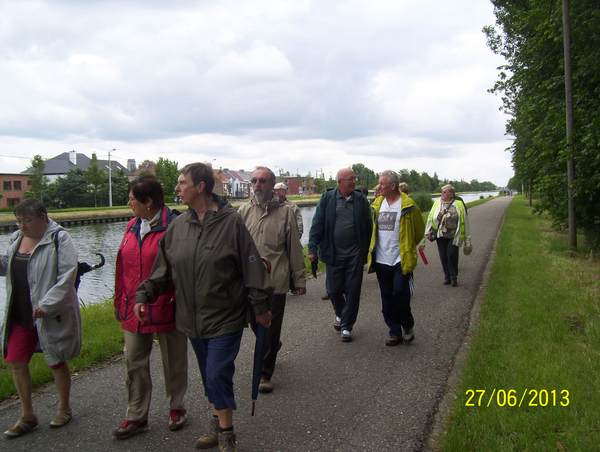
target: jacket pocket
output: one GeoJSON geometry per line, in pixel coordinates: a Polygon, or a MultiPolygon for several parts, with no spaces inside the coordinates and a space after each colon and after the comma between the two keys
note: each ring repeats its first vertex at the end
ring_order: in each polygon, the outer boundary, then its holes
{"type": "Polygon", "coordinates": [[[73,336],[74,323],[70,312],[67,311],[66,313],[58,315],[55,317],[40,318],[40,331],[41,335],[45,336],[45,342],[50,344],[65,340],[73,336]]]}

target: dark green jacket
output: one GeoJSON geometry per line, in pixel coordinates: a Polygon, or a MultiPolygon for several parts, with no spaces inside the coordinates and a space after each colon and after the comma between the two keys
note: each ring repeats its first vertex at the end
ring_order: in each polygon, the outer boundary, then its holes
{"type": "Polygon", "coordinates": [[[164,236],[149,278],[140,284],[136,294],[136,303],[153,303],[173,280],[176,292],[176,328],[191,338],[210,338],[238,331],[247,326],[247,310],[251,305],[256,315],[268,312],[268,301],[273,292],[273,286],[254,242],[241,218],[227,202],[213,193],[212,198],[220,205],[217,212],[207,212],[201,224],[194,210],[190,209],[172,221],[164,236]]]}
{"type": "MultiPolygon", "coordinates": [[[[326,264],[332,265],[335,256],[334,243],[334,233],[336,217],[336,193],[338,189],[330,189],[324,193],[318,203],[309,235],[308,254],[318,254],[319,259],[326,264]]],[[[361,253],[363,264],[366,263],[373,227],[372,217],[369,202],[361,191],[355,190],[354,193],[353,209],[355,229],[361,253]]]]}

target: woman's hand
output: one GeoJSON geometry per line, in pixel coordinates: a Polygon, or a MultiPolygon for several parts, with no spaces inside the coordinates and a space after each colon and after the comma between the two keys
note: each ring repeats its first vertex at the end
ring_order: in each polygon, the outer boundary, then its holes
{"type": "Polygon", "coordinates": [[[116,320],[120,322],[122,321],[122,319],[120,315],[120,309],[116,307],[115,306],[114,311],[116,320]]]}
{"type": "Polygon", "coordinates": [[[134,312],[135,316],[141,323],[145,323],[147,320],[146,311],[146,307],[145,303],[136,303],[134,307],[134,312]]]}
{"type": "Polygon", "coordinates": [[[33,320],[35,322],[37,318],[44,318],[48,315],[38,306],[37,305],[33,311],[33,316],[32,314],[33,320]]]}

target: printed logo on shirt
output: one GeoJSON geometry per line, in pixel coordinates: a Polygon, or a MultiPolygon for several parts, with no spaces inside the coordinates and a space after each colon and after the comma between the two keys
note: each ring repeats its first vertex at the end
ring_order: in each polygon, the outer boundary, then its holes
{"type": "Polygon", "coordinates": [[[398,212],[380,212],[378,219],[378,229],[381,231],[394,231],[394,227],[395,225],[398,212]]]}

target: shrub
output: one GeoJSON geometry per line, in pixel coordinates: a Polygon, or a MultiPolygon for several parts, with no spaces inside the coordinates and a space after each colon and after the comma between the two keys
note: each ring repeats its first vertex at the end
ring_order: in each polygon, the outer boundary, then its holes
{"type": "Polygon", "coordinates": [[[413,200],[418,205],[422,212],[428,212],[431,208],[433,204],[433,200],[432,199],[431,194],[423,191],[417,191],[409,195],[413,200]]]}

